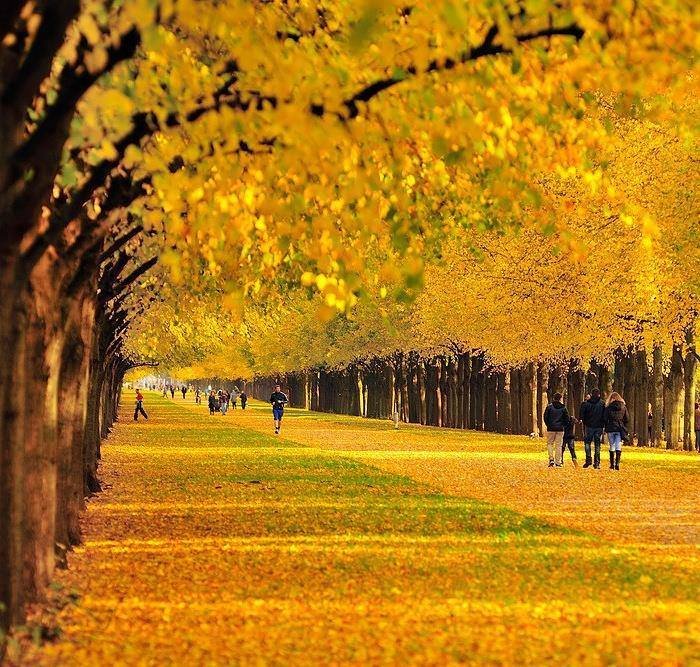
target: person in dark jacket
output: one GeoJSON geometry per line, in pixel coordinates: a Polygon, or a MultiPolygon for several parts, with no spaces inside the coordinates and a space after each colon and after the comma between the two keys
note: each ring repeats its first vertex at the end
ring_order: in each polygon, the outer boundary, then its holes
{"type": "Polygon", "coordinates": [[[578,467],[575,449],[575,426],[577,422],[574,416],[569,416],[569,420],[563,434],[563,442],[562,465],[563,463],[563,454],[568,450],[570,453],[574,467],[578,467]]]}
{"type": "Polygon", "coordinates": [[[579,413],[579,418],[583,425],[584,429],[584,445],[586,460],[583,467],[588,468],[593,464],[594,469],[600,469],[600,451],[603,432],[605,423],[604,422],[605,405],[601,397],[600,389],[595,388],[591,393],[590,398],[582,403],[579,413]],[[591,444],[594,443],[594,458],[591,457],[591,444]]]}
{"type": "Polygon", "coordinates": [[[246,408],[247,403],[248,399],[247,395],[244,390],[240,392],[239,397],[241,402],[241,406],[242,410],[245,410],[246,408]]]}
{"type": "Polygon", "coordinates": [[[561,401],[562,397],[562,393],[555,393],[552,402],[548,404],[544,412],[543,418],[547,431],[547,443],[549,459],[549,467],[562,467],[562,451],[564,431],[569,421],[569,415],[567,410],[561,401]]]}
{"type": "Polygon", "coordinates": [[[210,415],[214,415],[217,409],[217,399],[213,389],[210,392],[208,399],[208,406],[210,411],[210,415]]]}
{"type": "Polygon", "coordinates": [[[620,394],[616,392],[612,392],[607,401],[604,414],[605,431],[608,439],[610,459],[610,470],[619,470],[622,448],[622,444],[628,434],[629,414],[625,403],[620,394]]]}

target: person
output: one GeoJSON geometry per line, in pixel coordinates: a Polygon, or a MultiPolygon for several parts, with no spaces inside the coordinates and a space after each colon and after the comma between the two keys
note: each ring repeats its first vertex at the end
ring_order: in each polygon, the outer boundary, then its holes
{"type": "Polygon", "coordinates": [[[612,392],[608,398],[605,409],[604,416],[605,430],[609,445],[610,465],[610,470],[619,470],[621,455],[623,441],[626,439],[628,434],[627,427],[629,423],[629,414],[624,400],[618,392],[612,392]]]}
{"type": "Polygon", "coordinates": [[[240,392],[239,396],[241,403],[241,409],[244,410],[246,409],[247,401],[248,400],[247,395],[244,390],[240,392]]]}
{"type": "Polygon", "coordinates": [[[574,467],[578,467],[577,459],[575,449],[575,426],[577,421],[573,415],[570,415],[563,433],[563,442],[562,465],[563,463],[563,455],[568,448],[574,467]]]}
{"type": "Polygon", "coordinates": [[[583,425],[584,431],[584,437],[585,461],[583,468],[587,468],[593,465],[594,469],[600,469],[600,453],[602,437],[604,426],[604,419],[605,405],[601,397],[600,389],[596,388],[592,390],[590,398],[583,402],[579,411],[579,419],[583,425]],[[594,457],[591,456],[591,444],[594,444],[594,457]]]}
{"type": "Polygon", "coordinates": [[[141,414],[144,418],[148,420],[148,416],[146,412],[143,407],[143,403],[144,397],[139,388],[136,391],[135,409],[134,414],[134,421],[138,421],[139,414],[141,414]]]}
{"type": "Polygon", "coordinates": [[[278,384],[275,385],[275,390],[270,397],[270,402],[272,405],[274,425],[275,427],[275,434],[279,434],[281,429],[281,423],[285,406],[288,402],[288,398],[281,390],[281,386],[278,384]]]}
{"type": "Polygon", "coordinates": [[[184,384],[181,388],[181,392],[182,394],[183,400],[185,400],[187,391],[187,388],[184,384]]]}
{"type": "Polygon", "coordinates": [[[174,397],[175,389],[174,385],[170,385],[170,391],[171,397],[174,401],[174,397]]]}
{"type": "Polygon", "coordinates": [[[201,392],[199,388],[197,387],[195,391],[195,403],[198,405],[202,404],[201,403],[201,392]]]}
{"type": "Polygon", "coordinates": [[[208,399],[208,406],[210,411],[210,415],[214,415],[216,411],[216,398],[215,394],[213,390],[211,390],[208,399]]]}
{"type": "Polygon", "coordinates": [[[557,392],[553,397],[553,401],[547,405],[543,417],[544,422],[547,429],[547,443],[549,459],[549,467],[562,467],[562,451],[564,430],[569,420],[569,414],[562,402],[562,394],[557,392]]]}
{"type": "Polygon", "coordinates": [[[163,385],[163,397],[167,397],[167,393],[168,389],[167,385],[163,385]]]}
{"type": "Polygon", "coordinates": [[[221,391],[220,398],[221,413],[225,416],[227,412],[229,405],[229,395],[226,389],[221,391]]]}
{"type": "Polygon", "coordinates": [[[234,411],[237,407],[237,400],[239,395],[238,388],[234,386],[230,395],[232,408],[234,411]]]}
{"type": "Polygon", "coordinates": [[[652,441],[653,439],[653,415],[652,404],[648,402],[647,411],[647,445],[650,446],[654,443],[652,441]]]}
{"type": "Polygon", "coordinates": [[[695,402],[694,407],[694,420],[695,442],[695,447],[697,452],[700,453],[700,402],[695,402]]]}

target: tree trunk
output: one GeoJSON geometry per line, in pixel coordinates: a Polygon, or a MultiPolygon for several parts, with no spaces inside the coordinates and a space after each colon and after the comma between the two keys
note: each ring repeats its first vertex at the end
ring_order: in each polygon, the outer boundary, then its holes
{"type": "Polygon", "coordinates": [[[417,374],[419,398],[419,407],[420,423],[423,425],[427,424],[426,382],[425,381],[425,362],[418,360],[417,369],[417,374]]]}
{"type": "Polygon", "coordinates": [[[511,372],[507,370],[499,375],[499,385],[500,389],[499,393],[498,410],[498,414],[499,432],[504,433],[512,433],[512,408],[511,385],[511,372]]]}
{"type": "Polygon", "coordinates": [[[536,386],[537,398],[536,404],[537,408],[537,430],[540,436],[544,436],[545,428],[543,418],[544,410],[547,404],[547,400],[545,380],[545,370],[542,363],[537,364],[536,386]]]}
{"type": "Polygon", "coordinates": [[[651,388],[652,392],[652,423],[651,444],[655,447],[664,447],[664,442],[663,424],[664,420],[664,388],[663,365],[663,356],[661,346],[654,346],[653,351],[652,361],[653,359],[651,388]]]}
{"type": "Polygon", "coordinates": [[[668,449],[677,449],[682,442],[683,427],[684,387],[683,358],[679,347],[674,345],[671,361],[671,369],[669,377],[668,392],[668,407],[667,411],[668,417],[666,424],[667,435],[666,440],[668,449]]]}
{"type": "Polygon", "coordinates": [[[690,451],[694,451],[694,407],[696,392],[695,382],[696,364],[696,360],[694,344],[694,334],[692,330],[689,330],[686,335],[686,342],[688,349],[685,356],[684,363],[684,404],[683,437],[684,449],[690,451]]]}

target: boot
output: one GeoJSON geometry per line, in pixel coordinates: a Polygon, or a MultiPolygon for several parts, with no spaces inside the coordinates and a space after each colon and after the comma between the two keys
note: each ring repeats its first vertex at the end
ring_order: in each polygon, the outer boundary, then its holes
{"type": "Polygon", "coordinates": [[[586,460],[583,466],[583,468],[587,468],[591,466],[592,464],[592,462],[590,458],[586,458],[586,460]]]}
{"type": "Polygon", "coordinates": [[[615,469],[615,454],[614,450],[609,452],[610,464],[610,469],[613,470],[615,469]]]}
{"type": "Polygon", "coordinates": [[[616,451],[615,454],[615,469],[619,471],[620,467],[621,451],[616,451]]]}

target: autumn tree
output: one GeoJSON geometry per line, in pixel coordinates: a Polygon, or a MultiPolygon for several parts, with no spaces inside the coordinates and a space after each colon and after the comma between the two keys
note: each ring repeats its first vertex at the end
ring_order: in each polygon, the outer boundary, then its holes
{"type": "MultiPolygon", "coordinates": [[[[0,376],[0,599],[4,605],[3,626],[21,617],[23,603],[39,596],[54,567],[56,536],[73,542],[81,489],[95,487],[96,410],[113,403],[119,375],[130,362],[121,353],[121,341],[144,301],[127,295],[156,261],[139,239],[159,240],[158,257],[170,281],[203,290],[219,289],[230,307],[302,280],[317,287],[325,308],[343,314],[363,295],[369,254],[387,281],[418,287],[424,260],[444,239],[483,226],[511,227],[520,220],[524,202],[536,203],[544,187],[537,177],[558,165],[591,178],[588,153],[605,139],[605,126],[581,122],[596,90],[620,92],[622,107],[630,107],[639,94],[661,92],[692,72],[698,29],[693,3],[650,2],[640,6],[614,2],[378,3],[253,3],[249,2],[8,0],[0,13],[0,340],[7,359],[0,376]]],[[[555,209],[542,208],[543,222],[557,218],[555,209]]]]}

